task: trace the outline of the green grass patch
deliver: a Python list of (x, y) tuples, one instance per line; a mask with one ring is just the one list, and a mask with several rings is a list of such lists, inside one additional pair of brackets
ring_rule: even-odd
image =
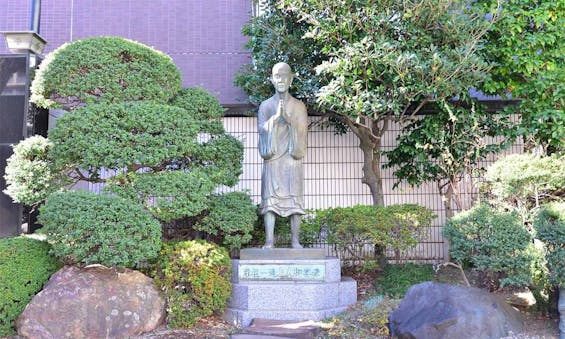
[(434, 278), (434, 271), (432, 265), (419, 265), (408, 263), (409, 264), (395, 265), (387, 265), (384, 269), (380, 277), (375, 284), (375, 289), (377, 293), (389, 296), (393, 298), (402, 298), (406, 292), (412, 285), (427, 281), (432, 281)]

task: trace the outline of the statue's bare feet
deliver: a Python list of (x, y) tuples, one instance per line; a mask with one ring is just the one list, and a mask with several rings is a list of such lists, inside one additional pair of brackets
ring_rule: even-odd
[(262, 249), (270, 249), (274, 247), (274, 245), (272, 241), (267, 241), (262, 247)]
[(292, 248), (296, 249), (300, 249), (304, 247), (298, 242), (292, 242), (292, 245), (291, 243)]

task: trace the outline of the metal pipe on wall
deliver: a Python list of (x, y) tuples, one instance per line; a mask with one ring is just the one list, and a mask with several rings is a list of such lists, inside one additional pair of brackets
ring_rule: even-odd
[(30, 30), (37, 33), (38, 35), (40, 32), (40, 27), (41, 5), (41, 0), (31, 0), (31, 5), (30, 26)]

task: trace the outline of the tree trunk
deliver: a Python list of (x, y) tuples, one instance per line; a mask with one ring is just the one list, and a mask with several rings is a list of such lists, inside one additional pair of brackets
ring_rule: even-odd
[(384, 195), (382, 182), (381, 161), (381, 137), (373, 138), (367, 131), (359, 130), (360, 133), (356, 133), (359, 138), (360, 142), (359, 146), (363, 153), (363, 175), (362, 182), (369, 187), (373, 200), (373, 205), (384, 206)]

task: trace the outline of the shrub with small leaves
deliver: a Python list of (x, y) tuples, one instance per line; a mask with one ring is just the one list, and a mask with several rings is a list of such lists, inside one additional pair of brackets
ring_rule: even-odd
[(565, 198), (565, 155), (554, 154), (550, 156), (540, 156), (533, 154), (513, 154), (498, 160), (487, 169), (483, 191), (488, 192), (491, 203), (501, 207), (517, 211), (521, 214), (525, 221), (531, 221), (531, 212), (545, 203), (561, 198)]
[(7, 187), (3, 192), (12, 198), (14, 202), (30, 205), (34, 205), (44, 200), (51, 193), (60, 189), (66, 182), (65, 177), (60, 170), (57, 170), (48, 155), (49, 150), (53, 148), (53, 143), (41, 136), (32, 136), (18, 143), (13, 149), (13, 153), (7, 160), (5, 172), (5, 176)]
[(51, 194), (40, 210), (39, 222), (44, 225), (41, 232), (46, 234), (49, 242), (54, 246), (52, 252), (66, 263), (83, 265), (100, 264), (107, 266), (128, 267), (133, 268), (139, 263), (156, 257), (161, 247), (161, 225), (151, 214), (140, 205), (119, 197), (105, 194), (99, 195), (86, 191), (70, 191)]
[(207, 239), (228, 248), (228, 250), (238, 249), (251, 240), (251, 233), (257, 218), (257, 207), (253, 203), (249, 195), (243, 192), (232, 192), (223, 194), (211, 196), (207, 214), (201, 221), (194, 225), (195, 230), (203, 232), (207, 234)]
[(62, 108), (68, 110), (88, 104), (97, 103), (108, 103), (124, 101), (150, 100), (165, 103), (171, 99), (181, 88), (181, 74), (170, 57), (154, 49), (140, 43), (118, 37), (92, 37), (64, 44), (52, 52), (48, 54), (41, 64), (32, 83), (30, 100), (38, 106), (46, 108)]
[(482, 203), (468, 211), (462, 212), (448, 221), (443, 230), (443, 234), (450, 240), (451, 246), (450, 254), (455, 261), (464, 265), (469, 265), (485, 273), (502, 286), (506, 285), (525, 286), (531, 284), (531, 274), (530, 270), (534, 257), (532, 249), (532, 237), (517, 214), (512, 212), (499, 211), (492, 207)]
[(565, 203), (552, 203), (543, 206), (534, 221), (534, 227), (537, 233), (536, 237), (545, 244), (547, 265), (550, 272), (552, 282), (561, 288), (565, 288)]
[(365, 206), (361, 205), (344, 208), (334, 208), (316, 211), (314, 215), (305, 221), (310, 231), (316, 224), (320, 234), (324, 233), (330, 244), (335, 244), (344, 251), (351, 253), (349, 254), (360, 252), (351, 247), (370, 243), (382, 248), (387, 248), (394, 251), (398, 260), (402, 260), (402, 252), (414, 248), (423, 237), (426, 227), (431, 226), (431, 221), (434, 216), (430, 210), (422, 206), (406, 204), (404, 205), (378, 206)]
[(164, 244), (160, 257), (155, 282), (165, 294), (167, 299), (168, 323), (173, 328), (193, 326), (198, 319), (223, 310), (231, 293), (231, 264), (227, 250), (214, 244), (201, 240), (195, 240)]
[(58, 270), (62, 265), (49, 252), (51, 247), (47, 242), (24, 237), (0, 239), (0, 337), (9, 336), (15, 333), (16, 319), (36, 293), (40, 291), (44, 284), (54, 272)]
[[(112, 104), (94, 104), (74, 110), (72, 114), (66, 114), (60, 117), (50, 136), (54, 144), (52, 155), (57, 165), (69, 168), (69, 173), (77, 180), (106, 183), (108, 190), (115, 194), (144, 204), (154, 216), (163, 221), (195, 216), (206, 210), (208, 197), (220, 185), (235, 185), (241, 170), (243, 147), (240, 141), (226, 134), (217, 134), (205, 140), (200, 139), (202, 130), (199, 122), (186, 110), (179, 107), (148, 102), (124, 102)], [(114, 170), (110, 177), (102, 178), (102, 171)]]

